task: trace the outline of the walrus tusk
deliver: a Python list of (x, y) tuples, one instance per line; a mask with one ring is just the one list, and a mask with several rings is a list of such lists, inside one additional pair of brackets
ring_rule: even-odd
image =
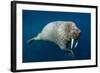
[(73, 48), (74, 40), (75, 39), (71, 39), (71, 50)]
[(74, 48), (76, 48), (78, 44), (78, 40), (75, 44)]

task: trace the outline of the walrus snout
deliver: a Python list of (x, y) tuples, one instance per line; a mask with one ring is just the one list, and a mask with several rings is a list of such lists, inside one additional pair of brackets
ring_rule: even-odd
[(78, 29), (75, 29), (71, 32), (72, 36), (73, 39), (77, 39), (79, 36), (81, 31), (79, 30), (81, 29), (76, 28)]

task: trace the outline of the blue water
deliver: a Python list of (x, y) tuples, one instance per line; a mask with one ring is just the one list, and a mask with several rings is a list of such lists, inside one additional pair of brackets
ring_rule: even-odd
[[(22, 51), (23, 57), (23, 62), (25, 63), (32, 62), (36, 62), (53, 61), (60, 61), (67, 60), (65, 61), (70, 60), (82, 60), (91, 59), (91, 44), (90, 46), (91, 40), (91, 36), (90, 38), (91, 32), (90, 33), (91, 29), (91, 14), (89, 13), (84, 13), (68, 12), (59, 12), (43, 11), (26, 10), (23, 10), (23, 18), (22, 16), (23, 23), (23, 27), (22, 32), (23, 30), (23, 37), (22, 35), (23, 41), (22, 39), (23, 43), (23, 53)], [(27, 42), (30, 38), (34, 37), (40, 32), (41, 32), (45, 25), (49, 23), (49, 22), (56, 21), (60, 21), (58, 20), (63, 21), (71, 21), (75, 22), (78, 27), (79, 27), (81, 31), (80, 38), (78, 39), (79, 43), (77, 47), (78, 48), (73, 49), (75, 56), (76, 57), (73, 57), (67, 54), (62, 50), (55, 44), (51, 42), (47, 41), (35, 41), (31, 43), (33, 44), (29, 45)]]

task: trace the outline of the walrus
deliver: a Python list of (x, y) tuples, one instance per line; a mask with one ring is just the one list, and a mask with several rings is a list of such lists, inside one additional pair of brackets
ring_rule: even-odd
[[(73, 50), (72, 50), (74, 42), (74, 40), (78, 38), (80, 34), (80, 30), (73, 21), (55, 21), (48, 23), (43, 29), (40, 33), (37, 33), (39, 34), (35, 37), (32, 37), (32, 38), (28, 40), (29, 45), (30, 44), (35, 40), (45, 40), (50, 41), (58, 45), (60, 49), (65, 51), (66, 52), (70, 52), (73, 57), (74, 55)], [(71, 41), (71, 45), (70, 48), (67, 48), (66, 46), (69, 41)], [(75, 49), (78, 43), (78, 41), (77, 41), (74, 47)]]

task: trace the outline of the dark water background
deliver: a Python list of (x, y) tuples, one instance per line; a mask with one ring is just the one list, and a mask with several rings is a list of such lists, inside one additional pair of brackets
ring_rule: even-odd
[[(22, 36), (23, 40), (22, 39), (23, 43), (23, 53), (22, 51), (23, 57), (23, 61), (24, 63), (31, 62), (39, 62), (50, 61), (54, 61), (71, 60), (82, 60), (91, 59), (91, 44), (90, 46), (91, 40), (91, 36), (90, 38), (91, 32), (90, 34), (91, 27), (90, 29), (91, 25), (91, 14), (89, 13), (84, 13), (68, 12), (59, 12), (43, 11), (26, 10), (23, 10), (23, 18), (22, 16), (23, 22), (23, 29), (22, 27), (23, 31), (23, 38)], [(45, 41), (36, 41), (32, 42), (32, 44), (30, 45), (26, 42), (33, 37), (34, 37), (40, 32), (41, 32), (45, 25), (53, 21), (71, 21), (75, 22), (78, 27), (80, 28), (81, 32), (80, 37), (78, 41), (79, 41), (79, 43), (77, 47), (78, 48), (73, 49), (75, 56), (76, 57), (73, 57), (67, 54), (62, 50), (55, 44), (51, 42)]]

